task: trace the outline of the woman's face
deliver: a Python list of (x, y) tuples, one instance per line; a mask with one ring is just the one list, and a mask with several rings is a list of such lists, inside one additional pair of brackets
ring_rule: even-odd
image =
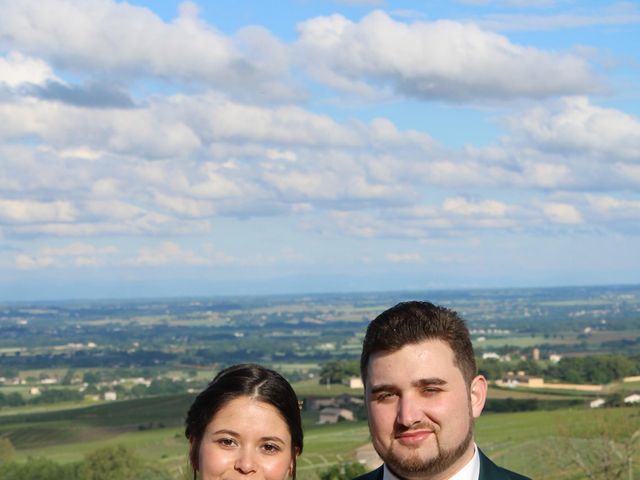
[(253, 480), (284, 480), (292, 477), (294, 462), (291, 435), (287, 425), (277, 409), (272, 405), (244, 396), (230, 401), (219, 410), (208, 425), (201, 442), (199, 454), (200, 477), (204, 480), (230, 480), (247, 478)]

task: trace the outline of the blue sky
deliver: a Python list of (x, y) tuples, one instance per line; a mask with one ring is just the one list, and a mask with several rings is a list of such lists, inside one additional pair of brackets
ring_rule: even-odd
[(0, 259), (0, 300), (245, 294), (637, 283), (640, 279), (640, 59), (640, 8), (636, 2), (596, 2), (561, 0), (358, 1), (118, 2), (107, 0), (0, 0)]

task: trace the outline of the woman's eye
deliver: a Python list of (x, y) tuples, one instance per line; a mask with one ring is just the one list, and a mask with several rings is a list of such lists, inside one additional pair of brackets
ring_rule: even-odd
[(275, 453), (280, 451), (281, 450), (279, 446), (275, 444), (273, 444), (267, 443), (269, 444), (264, 444), (262, 447), (265, 452), (270, 453)]
[(233, 439), (227, 438), (221, 438), (215, 441), (221, 446), (226, 447), (230, 447), (235, 445), (235, 441)]

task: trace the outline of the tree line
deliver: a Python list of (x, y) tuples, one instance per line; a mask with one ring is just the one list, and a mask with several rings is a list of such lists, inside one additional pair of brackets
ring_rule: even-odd
[(94, 451), (86, 455), (82, 461), (73, 463), (61, 464), (47, 458), (30, 458), (20, 464), (5, 457), (11, 456), (5, 452), (11, 448), (5, 444), (9, 439), (3, 439), (0, 451), (4, 451), (5, 455), (0, 455), (0, 478), (6, 480), (129, 480), (134, 478), (138, 480), (173, 480), (173, 475), (143, 460), (130, 450), (121, 445), (105, 447)]
[(490, 380), (497, 380), (503, 378), (508, 371), (523, 371), (532, 376), (539, 376), (549, 380), (554, 380), (565, 383), (604, 384), (620, 380), (624, 377), (640, 375), (640, 354), (627, 356), (616, 354), (609, 355), (591, 355), (580, 357), (564, 357), (557, 363), (546, 363), (529, 360), (518, 360), (507, 362), (502, 362), (495, 359), (478, 359), (478, 369)]
[[(552, 363), (518, 359), (510, 361), (500, 361), (496, 359), (477, 359), (478, 370), (490, 380), (500, 380), (509, 372), (523, 371), (530, 376), (540, 376), (546, 379), (567, 383), (606, 384), (630, 376), (640, 375), (640, 354), (630, 355), (608, 354), (610, 355), (591, 355), (580, 357), (564, 357), (557, 363)], [(319, 377), (319, 384), (339, 384), (351, 377), (360, 375), (359, 360), (345, 360), (339, 359), (326, 362), (322, 365)]]

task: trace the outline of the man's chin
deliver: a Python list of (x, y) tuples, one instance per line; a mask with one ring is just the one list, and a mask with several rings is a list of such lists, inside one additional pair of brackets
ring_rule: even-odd
[(381, 455), (386, 465), (397, 477), (410, 479), (423, 476), (439, 474), (446, 471), (462, 458), (468, 450), (473, 440), (472, 430), (470, 429), (465, 439), (453, 449), (443, 450), (438, 443), (432, 453), (425, 450), (423, 445), (421, 450), (414, 448), (402, 447), (398, 449), (392, 448), (385, 456)]
[(425, 455), (419, 455), (414, 452), (413, 454), (401, 455), (393, 454), (386, 457), (385, 463), (389, 469), (399, 477), (402, 478), (411, 478), (426, 473), (432, 472), (432, 466), (438, 463), (438, 455), (433, 455), (429, 456)]

